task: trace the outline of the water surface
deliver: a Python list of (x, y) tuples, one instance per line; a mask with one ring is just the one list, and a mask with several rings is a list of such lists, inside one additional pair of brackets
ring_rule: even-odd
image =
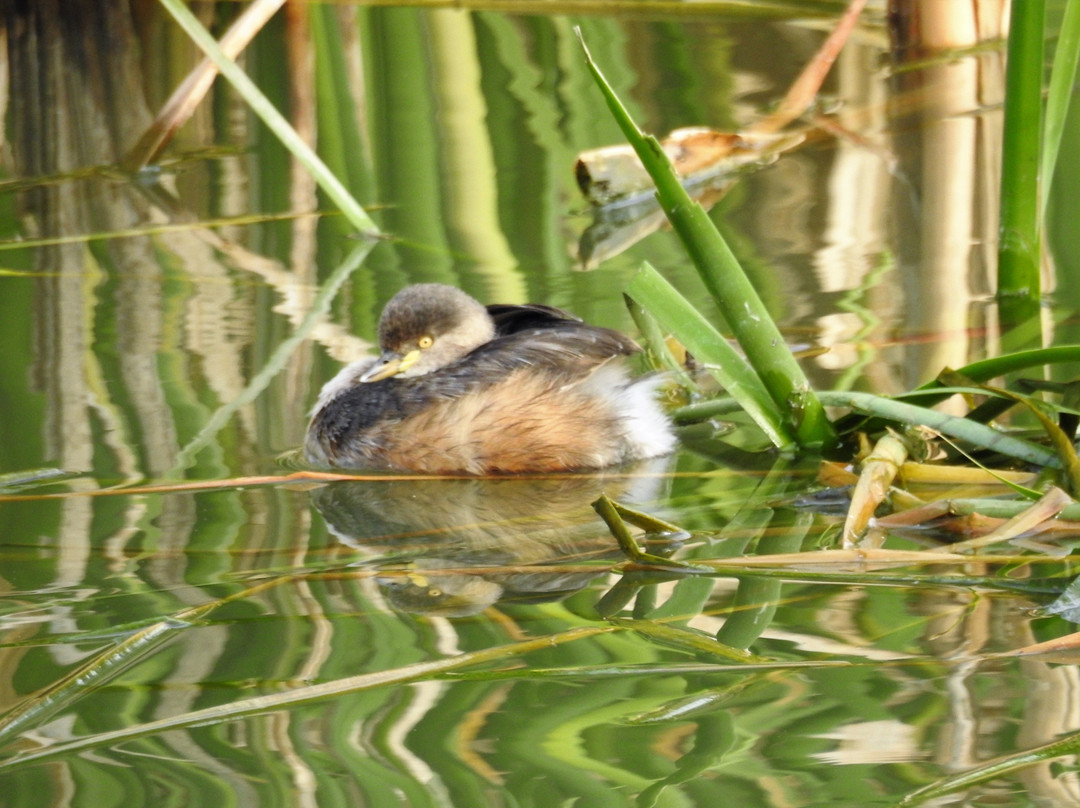
[[(1037, 611), (1068, 583), (1061, 563), (900, 571), (881, 586), (792, 572), (789, 576), (614, 574), (624, 556), (589, 504), (602, 493), (673, 522), (688, 532), (654, 537), (648, 549), (683, 560), (836, 546), (839, 515), (794, 503), (816, 480), (817, 464), (748, 453), (697, 428), (678, 455), (652, 467), (544, 480), (384, 480), (71, 496), (119, 486), (286, 475), (318, 389), (346, 361), (369, 351), (381, 305), (407, 282), (452, 282), (487, 302), (542, 302), (632, 333), (621, 290), (644, 259), (711, 314), (700, 280), (667, 229), (583, 262), (581, 238), (596, 221), (573, 183), (575, 155), (621, 139), (586, 71), (572, 28), (579, 24), (597, 59), (642, 126), (658, 134), (691, 124), (738, 130), (767, 113), (823, 39), (837, 4), (811, 3), (637, 13), (630, 4), (579, 16), (336, 4), (297, 5), (273, 21), (243, 56), (243, 65), (392, 236), (349, 270), (358, 241), (230, 88), (220, 83), (152, 171), (132, 180), (114, 168), (196, 57), (185, 36), (154, 7), (95, 16), (96, 4), (69, 4), (63, 25), (43, 10), (8, 18), (8, 142), (3, 163), (0, 472), (56, 467), (77, 477), (0, 503), (0, 694), (4, 806), (161, 804), (490, 806), (891, 805), (923, 785), (1079, 731), (1076, 666), (1055, 660), (992, 656), (1072, 632), (1071, 624)], [(816, 385), (895, 393), (997, 350), (992, 292), (1003, 46), (985, 12), (982, 44), (899, 45), (873, 3), (825, 85), (821, 121), (808, 116), (803, 144), (740, 176), (711, 211), (793, 343), (823, 351), (804, 361)], [(934, 805), (1080, 805), (1074, 759), (1068, 754), (970, 786)], [(1058, 284), (1050, 340), (1076, 342), (1075, 297), (1067, 279), (1080, 249), (1068, 226), (1075, 150), (1067, 150), (1050, 217)], [(346, 691), (240, 712), (241, 700), (365, 676)], [(327, 313), (305, 325), (321, 285), (347, 271)], [(196, 3), (195, 10), (219, 35), (239, 7)], [(888, 547), (921, 548), (935, 539), (894, 535)], [(714, 638), (751, 651), (753, 659), (727, 657)], [(410, 668), (446, 660), (445, 671)]]

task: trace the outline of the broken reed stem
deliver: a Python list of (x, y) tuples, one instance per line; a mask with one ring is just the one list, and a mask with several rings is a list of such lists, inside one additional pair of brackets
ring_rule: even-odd
[[(152, 123), (122, 161), (121, 166), (126, 171), (137, 172), (156, 160), (177, 132), (190, 118), (212, 85), (220, 70), (208, 56), (193, 69), (165, 103)], [(219, 41), (220, 49), (233, 60), (242, 52), (266, 23), (284, 4), (286, 0), (255, 0), (233, 23)]]

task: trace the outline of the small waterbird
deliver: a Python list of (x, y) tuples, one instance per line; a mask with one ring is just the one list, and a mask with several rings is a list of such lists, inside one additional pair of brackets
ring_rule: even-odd
[(388, 302), (377, 325), (381, 356), (351, 363), (322, 388), (308, 427), (304, 450), (307, 461), (320, 467), (399, 469), (431, 474), (454, 473), (476, 474), (542, 472), (599, 468), (670, 453), (676, 444), (670, 423), (656, 399), (657, 376), (631, 377), (622, 360), (641, 349), (618, 331), (589, 325), (561, 310), (543, 305), (482, 305), (461, 290), (441, 284), (420, 284), (405, 287)]

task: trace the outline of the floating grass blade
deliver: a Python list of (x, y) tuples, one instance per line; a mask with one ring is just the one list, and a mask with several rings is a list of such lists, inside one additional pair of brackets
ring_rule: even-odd
[(1040, 152), (1042, 141), (1042, 89), (1045, 0), (1012, 0), (1008, 45), (1002, 165), (998, 289), (999, 298), (1026, 298), (1036, 301), (1040, 293), (1041, 220), (1039, 182)]
[[(1011, 519), (1030, 506), (1031, 500), (991, 498), (957, 498), (946, 500), (947, 513), (957, 516), (964, 516), (974, 514), (995, 518), (1006, 519)], [(1058, 515), (1059, 519), (1065, 521), (1080, 521), (1080, 504), (1067, 506)]]
[(740, 662), (761, 663), (772, 660), (751, 653), (744, 648), (736, 647), (726, 644), (695, 630), (681, 626), (675, 626), (653, 620), (640, 620), (621, 618), (608, 618), (613, 625), (632, 630), (662, 645), (702, 656), (712, 662), (717, 658)]
[(618, 516), (625, 521), (647, 532), (654, 534), (665, 534), (670, 537), (688, 538), (690, 534), (678, 526), (663, 520), (651, 514), (632, 509), (613, 500), (611, 504)]
[(78, 476), (77, 473), (55, 468), (39, 468), (0, 474), (0, 493), (8, 493), (63, 481)]
[(140, 630), (42, 690), (19, 703), (0, 717), (0, 745), (5, 745), (21, 732), (43, 724), (57, 712), (94, 689), (101, 686), (130, 666), (143, 659), (190, 624), (181, 620), (167, 618)]
[(324, 192), (340, 209), (358, 231), (365, 234), (374, 235), (378, 233), (378, 227), (346, 188), (237, 64), (227, 56), (182, 0), (160, 0), (162, 5), (191, 38), (215, 64), (223, 75), (285, 146), (310, 173)]
[(658, 140), (641, 132), (593, 60), (579, 30), (578, 34), (589, 69), (604, 96), (609, 109), (656, 184), (658, 200), (679, 236), (752, 367), (802, 447), (818, 447), (835, 442), (835, 433), (805, 375), (788, 348), (766, 308), (725, 241), (702, 207), (690, 198)]
[(274, 578), (222, 598), (185, 609), (142, 627), (102, 651), (40, 691), (26, 698), (0, 716), (0, 747), (17, 734), (42, 724), (55, 713), (100, 687), (137, 662), (144, 661), (163, 644), (181, 632), (192, 627), (222, 605), (243, 599), (297, 579), (291, 574)]
[(1036, 503), (1025, 503), (1027, 507), (987, 534), (963, 541), (958, 542), (936, 549), (953, 553), (960, 553), (979, 550), (995, 544), (1010, 541), (1039, 527), (1057, 518), (1068, 506), (1076, 504), (1062, 489), (1052, 486)]
[(1010, 772), (1038, 765), (1042, 766), (1058, 757), (1075, 755), (1080, 749), (1080, 733), (1072, 733), (1058, 740), (1015, 754), (997, 758), (977, 767), (939, 780), (910, 793), (899, 802), (899, 806), (911, 806), (920, 804), (1004, 775)]
[(614, 501), (606, 495), (601, 495), (592, 505), (595, 511), (605, 522), (622, 551), (632, 563), (645, 566), (655, 566), (664, 569), (692, 572), (703, 569), (692, 562), (679, 562), (645, 552), (638, 545), (627, 526)]
[(614, 625), (580, 627), (549, 635), (443, 658), (409, 664), (393, 669), (361, 674), (312, 685), (305, 685), (266, 695), (239, 700), (230, 704), (196, 710), (115, 730), (85, 736), (0, 759), (0, 769), (7, 769), (38, 761), (54, 759), (74, 752), (97, 748), (178, 729), (222, 723), (242, 717), (286, 709), (351, 693), (414, 682), (471, 666), (503, 661), (528, 653), (622, 629)]

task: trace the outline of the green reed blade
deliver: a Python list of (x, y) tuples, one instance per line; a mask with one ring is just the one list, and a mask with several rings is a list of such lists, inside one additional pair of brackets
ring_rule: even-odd
[(629, 283), (626, 293), (637, 303), (648, 310), (717, 380), (757, 424), (776, 447), (782, 448), (792, 446), (794, 441), (783, 414), (769, 395), (761, 380), (746, 361), (710, 323), (672, 286), (650, 264), (645, 263)]
[(745, 647), (736, 647), (717, 640), (699, 631), (684, 626), (672, 625), (653, 620), (641, 620), (611, 617), (608, 621), (614, 625), (634, 631), (658, 644), (699, 655), (705, 659), (712, 661), (723, 659), (739, 662), (758, 663), (772, 661), (767, 658), (750, 653)]
[[(1052, 347), (1012, 352), (1004, 355), (976, 361), (953, 371), (955, 376), (981, 383), (1021, 371), (1044, 366), (1073, 364), (1080, 363), (1080, 345), (1061, 345)], [(946, 384), (940, 380), (940, 376), (911, 392), (897, 396), (900, 401), (915, 397), (925, 406), (931, 406), (947, 398), (951, 393), (946, 391)], [(928, 396), (924, 395), (930, 392), (937, 394)]]
[(651, 367), (661, 369), (681, 388), (692, 393), (700, 392), (698, 386), (680, 359), (674, 355), (667, 342), (668, 333), (653, 314), (638, 303), (628, 294), (624, 293), (624, 301), (636, 327)]
[[(655, 137), (645, 135), (637, 126), (591, 57), (579, 30), (578, 34), (590, 72), (604, 96), (609, 109), (655, 183), (657, 198), (725, 318), (732, 332), (784, 420), (793, 430), (800, 446), (818, 447), (835, 442), (835, 433), (805, 375), (785, 343), (771, 316), (728, 245), (702, 207), (688, 195), (670, 161)], [(647, 309), (648, 302), (639, 300)]]
[(821, 400), (828, 406), (847, 407), (857, 412), (907, 424), (926, 426), (948, 436), (969, 442), (977, 446), (1041, 466), (1059, 466), (1059, 461), (1054, 452), (1040, 445), (1005, 434), (989, 426), (971, 420), (889, 398), (858, 392), (837, 392), (827, 391), (820, 394)]

